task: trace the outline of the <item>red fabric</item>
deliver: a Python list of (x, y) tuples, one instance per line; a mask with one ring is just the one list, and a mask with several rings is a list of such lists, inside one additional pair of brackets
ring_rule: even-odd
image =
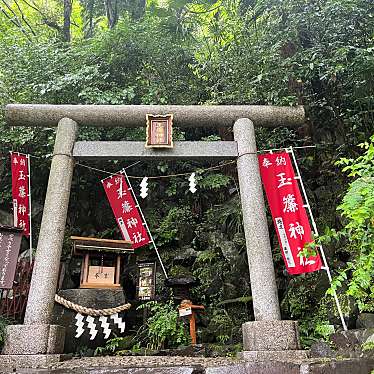
[(29, 168), (28, 163), (29, 155), (15, 153), (11, 153), (12, 188), (12, 192), (14, 215), (14, 224), (15, 226), (24, 228), (24, 236), (30, 236), (30, 217), (29, 194)]
[(298, 274), (316, 271), (321, 268), (321, 260), (319, 255), (307, 257), (298, 256), (298, 253), (304, 248), (304, 244), (312, 242), (312, 235), (308, 217), (300, 191), (288, 152), (271, 153), (258, 156), (261, 175), (280, 245), (282, 249), (282, 255), (286, 265), (287, 271), (291, 274)]
[(108, 199), (121, 232), (124, 240), (131, 240), (133, 244), (132, 248), (135, 249), (141, 247), (150, 243), (150, 241), (145, 224), (142, 220), (140, 213), (130, 190), (126, 182), (126, 179), (124, 175), (114, 175), (103, 180), (102, 183)]

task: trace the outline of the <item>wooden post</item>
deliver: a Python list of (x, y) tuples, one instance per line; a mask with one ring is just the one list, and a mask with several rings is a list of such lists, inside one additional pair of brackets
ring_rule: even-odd
[(196, 345), (197, 341), (196, 332), (196, 315), (195, 310), (204, 310), (205, 308), (204, 306), (198, 305), (193, 305), (191, 301), (189, 300), (183, 300), (180, 305), (179, 308), (180, 312), (180, 316), (187, 315), (185, 314), (181, 314), (181, 310), (190, 308), (192, 313), (188, 315), (189, 321), (190, 332), (191, 342), (192, 345)]
[(116, 272), (115, 279), (115, 283), (118, 284), (120, 283), (120, 275), (121, 263), (121, 259), (120, 255), (117, 255)]
[(196, 337), (196, 322), (195, 313), (193, 310), (192, 313), (189, 317), (190, 330), (191, 342), (192, 345), (196, 345), (197, 340)]
[(89, 255), (87, 252), (84, 257), (84, 263), (83, 278), (83, 282), (86, 283), (88, 282), (88, 278), (89, 262)]

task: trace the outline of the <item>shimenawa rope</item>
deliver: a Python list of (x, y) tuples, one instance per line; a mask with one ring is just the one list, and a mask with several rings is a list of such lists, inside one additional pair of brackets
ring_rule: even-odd
[(92, 316), (106, 316), (115, 314), (130, 309), (131, 305), (131, 304), (127, 303), (116, 307), (104, 309), (98, 309), (88, 308), (74, 303), (56, 294), (55, 297), (55, 302), (59, 303), (60, 304), (69, 309), (71, 309), (79, 313)]

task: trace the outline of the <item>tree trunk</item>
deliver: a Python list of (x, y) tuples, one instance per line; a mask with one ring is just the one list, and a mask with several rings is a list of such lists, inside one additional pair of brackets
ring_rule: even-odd
[(93, 36), (94, 32), (93, 12), (94, 4), (94, 0), (89, 0), (87, 4), (86, 8), (87, 18), (84, 24), (84, 35), (85, 39), (90, 38)]
[(108, 22), (108, 26), (110, 29), (114, 28), (118, 21), (118, 0), (105, 0), (106, 15), (107, 15)]
[(63, 29), (63, 33), (62, 38), (63, 36), (63, 41), (68, 42), (72, 41), (71, 40), (71, 22), (72, 4), (72, 0), (64, 0), (64, 14)]

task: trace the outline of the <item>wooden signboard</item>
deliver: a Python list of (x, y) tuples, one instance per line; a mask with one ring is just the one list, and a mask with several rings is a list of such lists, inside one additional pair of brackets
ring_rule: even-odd
[(173, 148), (172, 131), (173, 114), (163, 115), (153, 115), (147, 114), (146, 117), (147, 121), (146, 136), (146, 148)]
[(182, 317), (192, 315), (193, 312), (192, 311), (191, 307), (186, 307), (182, 308), (179, 308), (179, 316)]
[(156, 263), (138, 263), (138, 277), (137, 296), (139, 300), (150, 300), (154, 299), (155, 295), (155, 287)]
[(23, 228), (19, 228), (6, 226), (0, 226), (0, 288), (5, 289), (12, 289), (18, 257), (23, 233)]
[(88, 273), (87, 282), (93, 285), (103, 284), (106, 285), (114, 285), (115, 283), (115, 267), (89, 266), (88, 269)]

